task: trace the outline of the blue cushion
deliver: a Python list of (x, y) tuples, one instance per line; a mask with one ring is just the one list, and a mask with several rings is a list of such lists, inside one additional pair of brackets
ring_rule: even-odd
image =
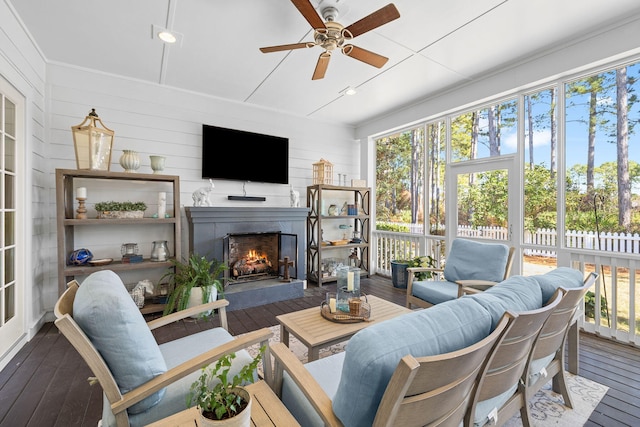
[[(141, 313), (119, 277), (113, 271), (105, 270), (90, 274), (80, 286), (75, 297), (73, 309), (74, 318), (104, 359), (113, 375), (120, 390), (123, 394), (165, 372), (167, 367), (157, 344)], [(127, 409), (132, 414), (142, 412), (157, 404), (165, 393), (163, 389)]]
[(356, 333), (351, 339), (346, 349), (344, 363), (340, 377), (338, 389), (332, 401), (334, 413), (346, 426), (370, 426), (372, 422), (385, 389), (401, 358), (408, 354), (418, 357), (445, 353), (460, 349), (479, 341), (491, 332), (491, 316), (481, 305), (470, 299), (456, 299), (430, 308), (403, 315), (371, 326)]
[[(503, 406), (513, 395), (517, 389), (517, 384), (514, 385), (504, 392), (499, 395), (489, 399), (481, 401), (476, 404), (473, 423), (474, 427), (479, 427), (486, 426), (491, 420), (493, 425), (495, 425), (496, 419), (489, 420), (489, 415), (493, 412), (495, 413), (491, 415), (498, 415), (494, 411)], [(499, 421), (506, 421), (504, 420), (496, 420)]]
[(412, 295), (423, 300), (435, 305), (458, 298), (458, 290), (459, 286), (455, 283), (446, 281), (440, 281), (426, 280), (424, 281), (414, 281), (412, 287)]
[[(234, 339), (225, 329), (219, 327), (210, 329), (167, 342), (159, 346), (168, 368), (172, 368), (191, 359), (196, 356)], [(166, 392), (160, 403), (144, 412), (129, 415), (129, 422), (131, 427), (142, 427), (181, 411), (187, 408), (186, 398), (190, 390), (190, 386), (200, 375), (202, 371), (198, 370), (177, 381), (173, 382), (166, 387)], [(235, 375), (241, 368), (253, 359), (246, 350), (242, 350), (236, 353), (237, 357), (233, 359), (229, 375)], [(102, 427), (116, 427), (115, 420), (107, 401), (103, 408)], [(257, 375), (254, 375), (254, 380), (257, 380)]]
[(559, 267), (544, 274), (531, 276), (537, 280), (542, 291), (542, 298), (545, 303), (550, 299), (558, 287), (571, 288), (578, 288), (584, 285), (583, 273), (577, 269), (566, 267)]
[[(300, 425), (307, 427), (324, 427), (324, 423), (311, 404), (293, 381), (287, 372), (283, 372), (283, 376), (282, 393), (281, 400)], [(314, 378), (332, 401), (337, 389), (344, 360), (345, 354), (346, 353), (342, 352), (307, 363), (304, 366)]]
[(511, 276), (511, 277), (481, 293), (463, 296), (462, 299), (473, 299), (491, 313), (493, 324), (493, 329), (507, 309), (516, 312), (533, 310), (542, 307), (542, 294), (538, 282), (535, 278), (528, 276)]
[(509, 252), (509, 247), (503, 244), (478, 242), (465, 239), (455, 239), (452, 243), (444, 270), (444, 276), (446, 280), (453, 282), (460, 280), (472, 279), (499, 282), (503, 280), (505, 273)]

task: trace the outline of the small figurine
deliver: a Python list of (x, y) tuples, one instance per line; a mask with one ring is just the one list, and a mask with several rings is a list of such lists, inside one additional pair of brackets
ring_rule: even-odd
[(209, 179), (210, 185), (209, 187), (203, 187), (193, 192), (192, 197), (194, 202), (194, 206), (198, 207), (199, 206), (212, 206), (210, 199), (210, 195), (215, 187), (212, 179)]
[(290, 187), (290, 199), (291, 207), (300, 207), (300, 194), (298, 191), (294, 190), (292, 184)]

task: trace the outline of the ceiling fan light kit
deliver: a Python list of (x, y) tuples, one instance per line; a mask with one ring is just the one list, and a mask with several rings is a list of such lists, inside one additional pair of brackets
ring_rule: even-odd
[(386, 57), (345, 42), (394, 20), (401, 17), (395, 5), (391, 3), (346, 27), (335, 21), (340, 13), (336, 7), (329, 6), (322, 9), (322, 19), (309, 0), (290, 0), (314, 29), (314, 42), (297, 43), (259, 48), (263, 53), (267, 53), (319, 46), (325, 50), (319, 56), (313, 75), (311, 80), (316, 80), (324, 78), (331, 56), (332, 51), (339, 49), (343, 54), (378, 68), (383, 67), (389, 59)]

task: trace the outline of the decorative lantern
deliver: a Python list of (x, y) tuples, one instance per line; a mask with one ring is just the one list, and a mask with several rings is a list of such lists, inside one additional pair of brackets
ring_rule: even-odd
[[(96, 113), (93, 108), (81, 124), (71, 127), (73, 135), (76, 159), (78, 169), (101, 170), (110, 171), (111, 156), (114, 132), (106, 127)], [(96, 125), (97, 121), (102, 128)], [(86, 125), (87, 121), (90, 124)]]
[(357, 248), (354, 248), (351, 253), (348, 259), (348, 263), (350, 267), (360, 267), (360, 261), (358, 257), (357, 250)]
[(321, 158), (320, 161), (313, 164), (313, 184), (322, 184), (333, 185), (333, 164), (326, 160)]

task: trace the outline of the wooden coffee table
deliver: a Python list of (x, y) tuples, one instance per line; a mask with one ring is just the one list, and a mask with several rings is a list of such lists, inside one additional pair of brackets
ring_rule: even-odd
[(373, 324), (396, 317), (403, 314), (410, 313), (410, 309), (374, 296), (367, 295), (367, 300), (371, 308), (371, 320), (355, 323), (341, 323), (330, 321), (321, 316), (320, 307), (311, 308), (281, 315), (276, 317), (281, 326), (280, 340), (289, 347), (289, 334), (293, 335), (309, 349), (308, 361), (318, 360), (320, 348), (326, 347), (347, 340), (357, 332)]
[[(253, 398), (251, 410), (251, 425), (258, 427), (279, 427), (299, 426), (299, 424), (278, 398), (265, 381), (259, 381), (244, 387), (249, 391)], [(199, 414), (197, 408), (192, 407), (164, 419), (148, 425), (147, 427), (199, 427)]]

